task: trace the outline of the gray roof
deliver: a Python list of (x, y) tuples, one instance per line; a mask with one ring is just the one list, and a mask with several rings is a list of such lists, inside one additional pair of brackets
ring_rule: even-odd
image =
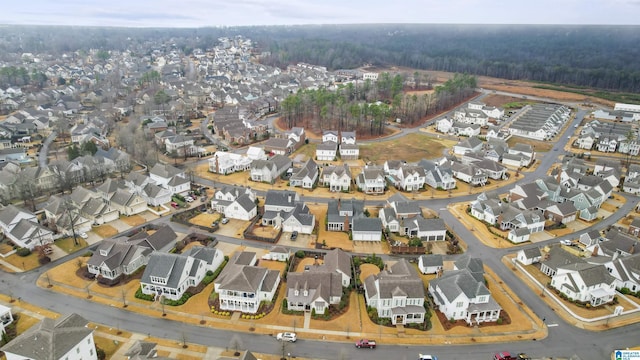
[(381, 219), (377, 218), (371, 218), (359, 216), (353, 219), (353, 224), (352, 231), (365, 231), (369, 232), (376, 231), (381, 231), (382, 225)]
[(429, 285), (431, 287), (438, 287), (442, 292), (449, 302), (455, 300), (460, 294), (464, 293), (466, 297), (471, 299), (483, 295), (491, 295), (483, 280), (478, 281), (467, 268), (462, 270), (457, 270), (444, 272), (442, 276), (431, 281)]
[(174, 176), (182, 173), (183, 171), (171, 165), (167, 164), (165, 164), (157, 163), (150, 171), (150, 173), (166, 179), (168, 179)]
[(56, 320), (46, 318), (15, 338), (0, 350), (34, 360), (56, 360), (60, 359), (94, 331), (87, 327), (88, 321), (76, 314), (71, 314)]
[(396, 214), (401, 216), (406, 214), (411, 215), (421, 215), (422, 211), (417, 202), (415, 201), (397, 201), (391, 204), (394, 206), (396, 211)]
[[(342, 286), (340, 274), (330, 272), (314, 271), (307, 271), (303, 272), (292, 272), (287, 275), (287, 290), (286, 294), (287, 300), (291, 303), (311, 304), (316, 301), (322, 299), (329, 303), (331, 297), (340, 297), (342, 294)], [(308, 291), (305, 297), (304, 290)], [(296, 289), (298, 293), (296, 296)]]
[(590, 266), (583, 259), (576, 256), (566, 251), (559, 246), (552, 246), (542, 262), (546, 266), (555, 271), (559, 268), (568, 268), (573, 265), (573, 268), (576, 270), (581, 267), (586, 267)]
[[(150, 284), (155, 282), (151, 282), (151, 277), (156, 277), (166, 279), (166, 283), (162, 285), (168, 288), (177, 288), (179, 284), (182, 274), (191, 269), (186, 269), (188, 257), (178, 254), (174, 254), (155, 252), (150, 255), (150, 257), (147, 265), (141, 278), (140, 282)], [(201, 260), (195, 260), (194, 263), (198, 262)]]
[(525, 256), (527, 259), (531, 259), (537, 257), (541, 257), (541, 253), (539, 248), (537, 247), (533, 247), (531, 248), (523, 249), (522, 251), (524, 252)]
[(441, 266), (439, 267), (443, 266), (443, 259), (442, 255), (438, 254), (430, 254), (426, 255), (421, 255), (420, 257), (422, 260), (422, 264), (426, 267)]
[(609, 274), (608, 270), (602, 265), (598, 265), (583, 269), (577, 271), (584, 282), (586, 286), (590, 287), (595, 285), (604, 284), (611, 284), (614, 282), (615, 278)]
[(381, 299), (390, 299), (396, 296), (405, 296), (409, 298), (424, 298), (425, 294), (423, 282), (415, 268), (405, 259), (401, 259), (393, 265), (388, 270), (384, 270), (377, 274), (369, 276), (365, 281), (365, 287), (370, 297), (378, 292), (376, 291), (375, 282), (378, 284), (377, 288), (379, 291), (378, 296)]

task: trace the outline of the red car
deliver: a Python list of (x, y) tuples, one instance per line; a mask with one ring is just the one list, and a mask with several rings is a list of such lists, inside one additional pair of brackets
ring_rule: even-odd
[(509, 352), (505, 351), (503, 351), (495, 354), (493, 359), (496, 360), (517, 360), (515, 356), (514, 358)]
[(172, 207), (177, 209), (179, 206), (176, 202), (171, 202), (171, 204), (170, 204)]

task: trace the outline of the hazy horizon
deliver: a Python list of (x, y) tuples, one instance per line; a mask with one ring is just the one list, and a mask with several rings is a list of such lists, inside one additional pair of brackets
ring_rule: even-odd
[(425, 24), (488, 25), (640, 25), (640, 0), (543, 0), (522, 3), (505, 0), (451, 0), (447, 1), (423, 0), (400, 0), (395, 2), (354, 0), (349, 1), (327, 0), (321, 3), (311, 0), (209, 0), (184, 0), (178, 3), (168, 0), (143, 0), (135, 1), (113, 0), (107, 4), (93, 0), (61, 0), (54, 2), (47, 0), (30, 0), (28, 9), (18, 2), (6, 3), (0, 16), (0, 25), (49, 25), (160, 28), (193, 28), (229, 26), (352, 24)]

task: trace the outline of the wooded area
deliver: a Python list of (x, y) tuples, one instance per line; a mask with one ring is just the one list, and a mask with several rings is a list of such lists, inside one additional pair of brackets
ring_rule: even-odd
[[(188, 29), (172, 29), (162, 28), (148, 29), (81, 27), (13, 26), (0, 28), (0, 60), (4, 60), (5, 54), (29, 52), (36, 53), (47, 52), (53, 55), (92, 49), (130, 51), (132, 56), (148, 55), (141, 45), (150, 41), (171, 41), (172, 47), (188, 55), (196, 48), (207, 49), (218, 43), (218, 37), (242, 35), (252, 39), (258, 47), (257, 52), (269, 51), (271, 55), (263, 59), (264, 63), (284, 67), (290, 63), (305, 62), (325, 66), (330, 69), (355, 68), (368, 64), (383, 66), (394, 65), (426, 70), (436, 70), (489, 76), (508, 79), (522, 79), (632, 92), (640, 92), (640, 26), (483, 25), (373, 24), (369, 25), (326, 25), (227, 27)], [(16, 77), (6, 74), (17, 81), (26, 82), (31, 80), (21, 73)]]
[(455, 74), (453, 78), (438, 86), (435, 91), (421, 95), (403, 93), (403, 76), (398, 74), (393, 77), (388, 73), (382, 73), (376, 82), (364, 81), (360, 86), (350, 83), (334, 92), (322, 88), (317, 90), (301, 90), (297, 93), (286, 98), (281, 104), (281, 113), (287, 127), (301, 126), (318, 132), (329, 129), (334, 130), (355, 131), (361, 135), (367, 134), (373, 136), (383, 135), (386, 121), (400, 119), (402, 123), (412, 125), (429, 115), (436, 113), (452, 106), (473, 94), (476, 84), (475, 76), (463, 74)]

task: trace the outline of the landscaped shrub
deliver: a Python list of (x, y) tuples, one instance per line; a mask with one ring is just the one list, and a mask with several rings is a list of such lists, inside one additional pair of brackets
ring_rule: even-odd
[(166, 299), (164, 301), (165, 305), (174, 306), (179, 306), (184, 304), (192, 295), (191, 293), (187, 292), (185, 292), (180, 299), (176, 300), (172, 300)]
[(153, 301), (155, 300), (155, 296), (153, 295), (148, 295), (143, 293), (141, 289), (142, 288), (138, 288), (135, 294), (135, 296), (136, 298), (148, 301)]
[(27, 248), (20, 248), (16, 250), (16, 254), (19, 256), (24, 257), (28, 256), (31, 254), (31, 250)]
[(302, 250), (298, 250), (295, 254), (296, 257), (301, 259), (305, 257), (305, 252)]
[(84, 257), (90, 257), (94, 254), (93, 253), (92, 251), (88, 251), (86, 252), (81, 256)]

